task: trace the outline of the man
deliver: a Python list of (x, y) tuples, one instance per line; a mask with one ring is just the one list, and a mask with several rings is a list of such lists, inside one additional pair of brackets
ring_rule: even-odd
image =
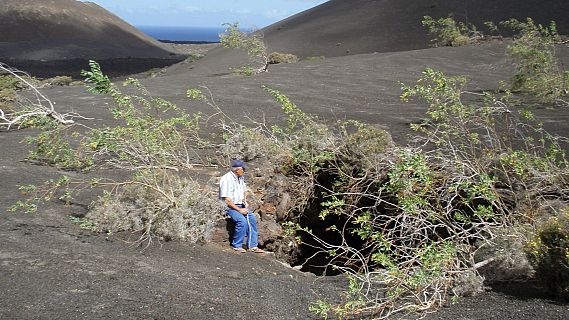
[(235, 224), (235, 231), (231, 243), (231, 247), (238, 252), (247, 252), (243, 247), (245, 238), (247, 238), (246, 246), (250, 252), (263, 253), (264, 251), (258, 248), (258, 239), (257, 222), (255, 217), (248, 209), (248, 204), (246, 200), (246, 187), (244, 179), (244, 174), (246, 167), (245, 163), (241, 160), (231, 160), (231, 170), (220, 178), (219, 196), (227, 205), (227, 213), (231, 218)]

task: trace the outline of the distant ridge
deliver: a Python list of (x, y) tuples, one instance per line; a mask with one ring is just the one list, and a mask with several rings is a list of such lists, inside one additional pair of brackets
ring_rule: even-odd
[(119, 58), (170, 58), (175, 54), (162, 44), (146, 35), (116, 16), (94, 3), (71, 0), (2, 0), (0, 7), (0, 59), (39, 60), (45, 61), (84, 58), (102, 59)]
[(565, 0), (332, 0), (264, 28), (265, 39), (271, 51), (288, 52), (304, 57), (309, 56), (324, 56), (329, 57), (363, 53), (405, 51), (425, 48), (429, 47), (429, 38), (426, 30), (421, 24), (422, 16), (429, 15), (436, 18), (447, 17), (449, 13), (453, 13), (456, 20), (469, 22), (481, 27), (485, 21), (499, 22), (511, 18), (524, 19), (529, 16), (541, 23), (549, 24), (552, 19), (557, 22), (558, 29), (561, 34), (569, 34), (569, 1)]

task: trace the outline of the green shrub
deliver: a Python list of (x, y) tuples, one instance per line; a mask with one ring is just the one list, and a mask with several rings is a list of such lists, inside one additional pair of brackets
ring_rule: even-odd
[[(47, 182), (38, 187), (33, 186), (22, 189), (28, 194), (28, 200), (18, 202), (14, 208), (21, 208), (29, 212), (35, 211), (38, 203), (55, 199), (68, 199), (81, 190), (88, 188), (95, 188), (105, 192), (86, 217), (87, 223), (91, 223), (97, 231), (113, 232), (127, 230), (141, 233), (138, 243), (146, 242), (150, 244), (154, 238), (169, 240), (175, 239), (195, 242), (205, 237), (212, 230), (213, 222), (223, 209), (218, 200), (195, 182), (187, 178), (194, 162), (198, 148), (206, 148), (209, 144), (198, 136), (200, 114), (188, 114), (180, 110), (173, 103), (151, 95), (136, 79), (127, 79), (123, 85), (132, 87), (131, 94), (125, 94), (103, 73), (96, 62), (90, 61), (91, 70), (83, 72), (92, 92), (98, 94), (108, 94), (114, 103), (108, 109), (115, 119), (114, 126), (92, 128), (73, 126), (62, 126), (53, 120), (38, 127), (43, 130), (36, 137), (28, 138), (28, 142), (37, 146), (30, 154), (30, 159), (61, 168), (89, 170), (92, 177), (89, 181), (80, 176), (74, 179), (66, 178)], [(101, 178), (100, 168), (118, 168), (124, 175), (123, 180), (112, 180)], [(191, 97), (204, 96), (200, 92), (188, 90), (187, 95)], [(41, 123), (38, 118), (29, 119)]]
[[(339, 317), (368, 316), (382, 317), (396, 312), (409, 313), (441, 306), (450, 297), (443, 293), (469, 295), (482, 291), (483, 279), (477, 270), (485, 265), (503, 268), (525, 261), (518, 255), (501, 253), (502, 249), (518, 249), (525, 238), (516, 229), (528, 221), (521, 208), (539, 207), (546, 191), (548, 196), (555, 194), (562, 199), (568, 199), (567, 184), (563, 179), (568, 171), (565, 159), (555, 139), (508, 105), (508, 95), (499, 96), (491, 93), (475, 94), (465, 91), (466, 78), (450, 77), (428, 68), (414, 86), (403, 86), (402, 100), (418, 99), (427, 103), (427, 119), (412, 126), (420, 135), (415, 137), (418, 147), (398, 147), (390, 145), (388, 135), (366, 125), (357, 130), (329, 129), (337, 149), (320, 148), (333, 151), (310, 170), (293, 170), (289, 174), (311, 174), (313, 189), (310, 211), (294, 216), (300, 219), (317, 211), (325, 230), (312, 221), (310, 232), (302, 231), (308, 239), (315, 239), (330, 259), (325, 267), (345, 273), (358, 280), (357, 292), (348, 294), (345, 303), (331, 305), (321, 302), (311, 308), (319, 314), (332, 313)], [(528, 276), (532, 271), (526, 263), (517, 270), (507, 273), (506, 277)], [(505, 235), (507, 241), (498, 238), (496, 246), (486, 245), (500, 235)], [(487, 255), (474, 254), (483, 247)], [(291, 126), (301, 132), (305, 126)], [(309, 162), (300, 162), (298, 166), (308, 166)]]
[(68, 86), (73, 82), (73, 78), (69, 76), (63, 75), (62, 76), (58, 76), (47, 79), (43, 81), (42, 81), (44, 85), (53, 86)]
[(246, 65), (234, 69), (233, 72), (236, 74), (247, 76), (252, 76), (256, 74), (255, 70), (252, 66)]
[(153, 68), (149, 70), (144, 73), (145, 74), (147, 78), (155, 78), (161, 76), (165, 73), (165, 68), (160, 68), (156, 67), (158, 68)]
[(297, 106), (286, 96), (277, 90), (264, 86), (262, 87), (273, 96), (277, 102), (281, 104), (282, 110), (287, 118), (287, 126), (283, 128), (274, 125), (271, 129), (276, 138), (289, 150), (292, 155), (292, 167), (299, 168), (313, 172), (319, 171), (322, 165), (333, 158), (336, 150), (338, 150), (339, 140), (342, 138), (339, 132), (334, 132), (328, 125), (321, 121), (315, 116), (306, 113)]
[(569, 94), (569, 71), (563, 70), (557, 62), (556, 54), (556, 45), (560, 43), (561, 39), (557, 31), (555, 22), (551, 22), (549, 26), (544, 26), (535, 23), (532, 19), (528, 18), (524, 23), (514, 19), (501, 23), (505, 26), (517, 32), (512, 43), (508, 47), (508, 54), (513, 59), (516, 69), (515, 75), (512, 80), (512, 90), (519, 91), (533, 95), (545, 102), (553, 102), (560, 98), (565, 97)]
[(238, 158), (249, 162), (261, 158), (268, 156), (266, 155), (277, 156), (281, 147), (276, 142), (268, 137), (258, 128), (250, 128), (242, 126), (237, 126), (231, 129), (226, 135), (223, 143), (220, 148), (220, 152), (228, 158)]
[(196, 148), (204, 147), (207, 143), (198, 136), (200, 114), (188, 114), (177, 109), (176, 105), (165, 100), (151, 95), (136, 79), (129, 78), (122, 84), (134, 89), (135, 93), (131, 95), (125, 94), (102, 73), (98, 64), (90, 60), (91, 71), (83, 71), (88, 83), (92, 84), (89, 89), (93, 93), (110, 95), (115, 103), (108, 110), (117, 121), (114, 127), (101, 127), (85, 130), (74, 127), (58, 126), (54, 121), (48, 121), (40, 115), (28, 118), (21, 126), (33, 126), (41, 128), (42, 132), (36, 136), (27, 138), (27, 142), (36, 146), (35, 150), (30, 152), (29, 159), (65, 169), (87, 169), (96, 164), (135, 171), (141, 168), (190, 167), (191, 155)]
[(549, 292), (562, 299), (569, 300), (569, 209), (566, 208), (558, 214), (558, 216), (548, 218), (547, 220), (538, 225), (535, 236), (532, 240), (528, 242), (527, 251), (531, 261), (536, 271), (536, 275), (546, 286)]
[(226, 23), (222, 25), (226, 28), (225, 32), (220, 35), (220, 42), (222, 46), (229, 48), (233, 48), (246, 50), (247, 53), (254, 62), (260, 64), (259, 68), (253, 69), (253, 73), (259, 73), (267, 71), (268, 65), (268, 55), (266, 46), (263, 41), (263, 36), (258, 32), (251, 32), (247, 33), (239, 30), (239, 23)]
[[(33, 123), (30, 122), (29, 126), (42, 128), (43, 126), (44, 131), (40, 132), (37, 136), (25, 138), (27, 143), (36, 147), (29, 152), (27, 159), (49, 165), (68, 170), (76, 170), (87, 169), (94, 164), (92, 157), (85, 157), (85, 151), (81, 145), (77, 140), (78, 135), (75, 135), (64, 128), (54, 127), (56, 128), (46, 129), (45, 126), (50, 124), (42, 124), (37, 121)], [(79, 145), (76, 149), (71, 146), (71, 143)], [(25, 127), (29, 123), (24, 123)], [(34, 118), (29, 120), (36, 120)]]
[(11, 75), (0, 75), (0, 109), (4, 109), (9, 107), (10, 103), (16, 100), (17, 96), (16, 91), (20, 90), (24, 88), (24, 86), (19, 79)]
[(262, 86), (266, 91), (272, 95), (277, 102), (281, 105), (283, 113), (287, 116), (287, 126), (284, 130), (275, 126), (272, 130), (277, 133), (286, 133), (290, 134), (303, 127), (310, 123), (313, 123), (317, 118), (308, 114), (303, 111), (297, 106), (286, 96), (277, 90), (271, 88), (267, 86)]
[(268, 56), (268, 60), (269, 64), (291, 63), (295, 63), (298, 62), (298, 58), (296, 55), (289, 53), (285, 53), (273, 52)]
[(0, 90), (8, 89), (13, 90), (20, 90), (24, 88), (25, 87), (23, 83), (18, 79), (15, 77), (11, 75), (0, 75)]
[(141, 240), (148, 240), (155, 238), (166, 240), (177, 240), (195, 242), (208, 239), (216, 222), (224, 212), (225, 208), (211, 192), (205, 192), (204, 188), (194, 181), (180, 176), (174, 172), (163, 170), (141, 171), (135, 179), (129, 182), (117, 193), (107, 193), (97, 201), (93, 209), (86, 216), (96, 231), (105, 232), (134, 231), (142, 233)]
[(431, 41), (434, 47), (445, 46), (460, 46), (470, 44), (480, 39), (481, 35), (476, 29), (474, 25), (455, 21), (451, 14), (449, 17), (436, 20), (429, 16), (424, 16), (422, 22), (423, 26), (427, 27), (431, 36), (434, 38)]
[(390, 134), (382, 128), (379, 128), (369, 124), (355, 123), (354, 124), (356, 128), (352, 133), (346, 133), (347, 138), (345, 142), (346, 148), (345, 153), (350, 155), (363, 169), (373, 165), (373, 159), (380, 155), (385, 153), (394, 145)]
[(190, 166), (191, 157), (195, 154), (195, 149), (204, 147), (208, 143), (199, 136), (200, 113), (189, 114), (182, 111), (174, 104), (159, 97), (152, 96), (141, 84), (138, 80), (131, 78), (124, 81), (123, 85), (131, 87), (134, 91), (133, 95), (125, 94), (102, 73), (97, 63), (90, 61), (91, 70), (83, 72), (86, 77), (86, 82), (91, 84), (89, 91), (98, 94), (107, 94), (112, 97), (114, 104), (109, 111), (117, 121), (117, 125), (113, 127), (103, 127), (90, 130), (85, 134), (80, 147), (84, 150), (91, 150), (86, 155), (112, 166), (125, 169), (179, 167), (186, 167)]

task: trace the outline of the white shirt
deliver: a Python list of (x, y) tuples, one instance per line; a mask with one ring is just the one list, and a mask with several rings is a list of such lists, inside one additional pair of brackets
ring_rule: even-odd
[(234, 204), (244, 204), (246, 187), (244, 177), (238, 177), (234, 172), (230, 171), (221, 177), (219, 187), (219, 197), (222, 201), (225, 198), (230, 198)]

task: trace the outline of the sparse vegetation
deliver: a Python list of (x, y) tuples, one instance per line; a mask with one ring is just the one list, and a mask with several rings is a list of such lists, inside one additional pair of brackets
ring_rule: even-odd
[(193, 53), (189, 54), (188, 58), (187, 58), (181, 63), (185, 64), (188, 64), (196, 61), (204, 57), (205, 55), (206, 54), (199, 52), (201, 53)]
[(73, 83), (73, 79), (71, 76), (63, 75), (62, 76), (58, 76), (47, 79), (41, 82), (45, 86), (67, 86)]
[(255, 69), (254, 73), (266, 72), (268, 69), (269, 61), (269, 57), (266, 46), (263, 41), (263, 38), (259, 31), (255, 31), (247, 33), (240, 30), (239, 27), (239, 23), (227, 23), (222, 26), (226, 27), (226, 31), (220, 35), (220, 42), (224, 47), (241, 49), (245, 50), (254, 63), (261, 65)]
[(165, 72), (165, 68), (154, 68), (145, 72), (145, 74), (147, 78), (153, 78), (158, 77), (164, 74)]
[(234, 69), (233, 71), (235, 74), (247, 76), (252, 76), (256, 74), (256, 72), (254, 68), (252, 66), (248, 65), (245, 65)]
[[(222, 211), (216, 201), (190, 180), (187, 171), (193, 167), (192, 161), (200, 158), (195, 150), (207, 147), (207, 143), (198, 136), (200, 114), (189, 115), (179, 110), (173, 103), (152, 96), (136, 79), (127, 79), (123, 84), (135, 90), (138, 94), (125, 94), (103, 74), (98, 64), (91, 60), (91, 69), (83, 73), (91, 85), (89, 90), (96, 94), (106, 94), (112, 97), (114, 104), (109, 110), (117, 121), (117, 126), (83, 130), (75, 127), (53, 125), (43, 127), (44, 131), (27, 141), (37, 146), (30, 156), (34, 160), (69, 170), (84, 170), (95, 172), (101, 168), (116, 168), (132, 173), (131, 177), (117, 181), (99, 177), (86, 180), (64, 177), (55, 181), (49, 181), (39, 187), (29, 186), (23, 189), (28, 195), (28, 199), (17, 204), (12, 209), (21, 208), (29, 212), (35, 211), (39, 202), (55, 199), (71, 200), (78, 189), (95, 188), (103, 190), (104, 194), (87, 217), (94, 230), (109, 232), (128, 230), (141, 233), (136, 243), (150, 244), (154, 239), (181, 239), (195, 242), (205, 237), (210, 230), (212, 222)], [(197, 215), (188, 208), (202, 213)]]
[[(218, 109), (224, 140), (218, 149), (222, 157), (254, 161), (269, 174), (262, 184), (280, 197), (283, 211), (277, 219), (286, 227), (289, 249), (301, 252), (310, 259), (324, 256), (323, 273), (344, 273), (350, 281), (344, 302), (334, 303), (318, 300), (309, 309), (321, 317), (353, 318), (370, 317), (381, 319), (438, 308), (449, 300), (482, 291), (485, 269), (493, 270), (494, 280), (509, 280), (533, 275), (521, 248), (525, 246), (537, 275), (557, 296), (568, 297), (569, 219), (566, 208), (545, 219), (537, 211), (552, 197), (565, 204), (569, 201), (569, 170), (560, 139), (547, 133), (528, 111), (510, 105), (510, 93), (468, 92), (466, 78), (449, 76), (432, 69), (426, 69), (414, 85), (402, 85), (401, 99), (419, 101), (427, 106), (426, 120), (411, 126), (417, 132), (416, 145), (404, 147), (395, 145), (388, 132), (373, 125), (347, 120), (328, 123), (303, 111), (281, 92), (268, 86), (263, 87), (281, 106), (285, 117), (283, 126), (258, 123), (251, 127), (231, 122)], [(97, 187), (104, 191), (84, 220), (76, 220), (81, 226), (101, 232), (133, 231), (140, 235), (137, 242), (149, 245), (154, 239), (198, 241), (207, 238), (215, 220), (224, 210), (209, 189), (188, 178), (192, 166), (204, 164), (199, 152), (213, 145), (199, 135), (201, 114), (185, 114), (172, 103), (153, 96), (134, 78), (123, 82), (135, 93), (125, 94), (92, 62), (90, 71), (83, 72), (93, 93), (110, 95), (114, 104), (110, 110), (118, 125), (78, 131), (51, 123), (36, 137), (29, 140), (38, 146), (30, 157), (37, 161), (67, 169), (93, 170), (108, 167), (133, 173), (126, 180), (117, 181), (99, 178), (79, 182), (66, 177), (38, 186), (21, 186), (30, 198), (15, 205), (29, 212), (36, 210), (38, 202), (54, 199), (69, 202), (76, 188)], [(558, 72), (553, 51), (558, 37), (554, 28), (511, 20), (505, 24), (522, 32), (509, 49), (518, 66), (514, 88), (541, 98), (558, 100), (567, 94), (567, 73)], [(452, 17), (436, 20), (426, 16), (423, 22), (435, 36), (435, 45), (463, 45), (479, 38), (475, 27), (455, 22)], [(265, 71), (270, 60), (260, 36), (240, 32), (237, 24), (230, 24), (221, 42), (226, 46), (246, 49), (250, 56), (263, 60), (264, 67), (244, 69), (250, 75)], [(196, 88), (185, 93), (191, 99), (207, 102), (209, 98)], [(536, 228), (535, 235), (527, 231)]]
[[(30, 125), (30, 123), (36, 121), (45, 122), (44, 118), (49, 118), (61, 124), (67, 125), (74, 123), (73, 118), (78, 116), (72, 113), (62, 114), (56, 111), (53, 102), (39, 90), (35, 80), (25, 73), (0, 63), (0, 129), (10, 130), (16, 128), (18, 129)], [(21, 96), (17, 92), (25, 88), (32, 92), (33, 98)]]
[(10, 74), (0, 75), (0, 92), (1, 96), (4, 101), (12, 101), (15, 99), (16, 91), (21, 90), (25, 87), (20, 80), (14, 76)]
[(268, 63), (271, 64), (292, 63), (294, 63), (298, 62), (298, 58), (296, 55), (289, 53), (285, 53), (273, 52), (269, 55), (268, 59)]
[[(29, 127), (38, 127), (43, 130), (36, 136), (30, 136), (26, 138), (26, 142), (35, 147), (30, 151), (27, 159), (39, 163), (45, 164), (67, 170), (84, 170), (89, 168), (94, 165), (94, 159), (86, 156), (88, 152), (78, 139), (81, 137), (73, 128), (67, 127), (60, 127), (52, 121), (42, 124), (37, 120), (29, 123)], [(72, 148), (71, 144), (79, 146), (76, 148)]]
[(16, 91), (22, 89), (21, 84), (18, 79), (11, 75), (0, 75), (0, 109), (4, 110), (8, 110), (11, 104), (16, 100), (17, 96)]
[(557, 30), (555, 22), (551, 22), (549, 26), (544, 26), (537, 24), (529, 17), (524, 23), (514, 19), (501, 23), (516, 32), (513, 41), (508, 47), (508, 53), (513, 60), (516, 67), (516, 72), (512, 80), (512, 90), (521, 92), (535, 96), (544, 102), (556, 102), (562, 105), (569, 105), (569, 102), (565, 99), (569, 94), (569, 71), (563, 70), (561, 66), (557, 63), (556, 52), (556, 46), (562, 42)]
[(569, 300), (569, 209), (566, 208), (555, 216), (551, 217), (546, 217), (542, 222), (538, 224), (535, 236), (528, 244), (526, 248), (536, 271), (536, 275), (547, 287), (550, 293), (562, 299)]
[(436, 20), (429, 16), (424, 16), (422, 22), (423, 26), (427, 27), (430, 34), (433, 38), (431, 41), (433, 46), (437, 47), (444, 46), (460, 46), (470, 44), (478, 41), (482, 38), (482, 34), (478, 31), (474, 25), (456, 21), (452, 15), (450, 15), (446, 18), (440, 18)]
[[(530, 17), (524, 22), (513, 19), (499, 23), (514, 32), (513, 42), (507, 46), (508, 54), (514, 62), (516, 70), (511, 82), (511, 90), (535, 96), (542, 102), (567, 106), (569, 103), (566, 98), (569, 94), (569, 71), (564, 70), (557, 62), (556, 53), (556, 46), (562, 43), (561, 38), (557, 32), (556, 24), (552, 21), (548, 27), (535, 23)], [(429, 29), (429, 33), (433, 36), (432, 42), (434, 46), (458, 46), (478, 42), (485, 37), (473, 25), (455, 21), (452, 15), (447, 18), (442, 18), (435, 20), (429, 16), (424, 17), (422, 24)], [(491, 33), (499, 34), (498, 26), (492, 22), (486, 22), (485, 25)]]
[(92, 222), (87, 219), (86, 219), (83, 217), (73, 216), (69, 216), (69, 220), (74, 223), (78, 225), (81, 229), (95, 232), (96, 231), (96, 227), (95, 226)]
[[(524, 209), (538, 207), (542, 202), (542, 191), (547, 190), (563, 201), (568, 201), (566, 174), (568, 169), (565, 158), (555, 139), (525, 119), (523, 112), (514, 117), (506, 96), (498, 97), (488, 93), (474, 95), (476, 103), (465, 105), (465, 78), (449, 77), (428, 68), (415, 86), (403, 86), (402, 99), (418, 98), (425, 101), (429, 107), (426, 121), (413, 127), (425, 137), (421, 144), (429, 147), (425, 151), (420, 148), (382, 148), (366, 153), (352, 154), (354, 148), (337, 145), (339, 150), (346, 150), (345, 157), (338, 151), (311, 169), (315, 194), (325, 199), (319, 203), (319, 217), (326, 226), (326, 233), (313, 229), (307, 233), (317, 242), (311, 242), (326, 251), (329, 257), (329, 268), (349, 275), (352, 282), (345, 304), (333, 305), (320, 301), (312, 307), (315, 312), (339, 317), (366, 316), (386, 318), (396, 313), (417, 312), (439, 306), (452, 295), (470, 295), (480, 291), (483, 281), (478, 269), (506, 262), (506, 257), (495, 252), (491, 257), (476, 254), (480, 248), (484, 248), (499, 234), (507, 233), (509, 238), (502, 246), (524, 243), (526, 235), (517, 233), (518, 225), (530, 224), (535, 217)], [(518, 268), (505, 275), (511, 279), (513, 275), (525, 277), (531, 275), (531, 270)], [(338, 236), (330, 240), (329, 232), (336, 232)]]

